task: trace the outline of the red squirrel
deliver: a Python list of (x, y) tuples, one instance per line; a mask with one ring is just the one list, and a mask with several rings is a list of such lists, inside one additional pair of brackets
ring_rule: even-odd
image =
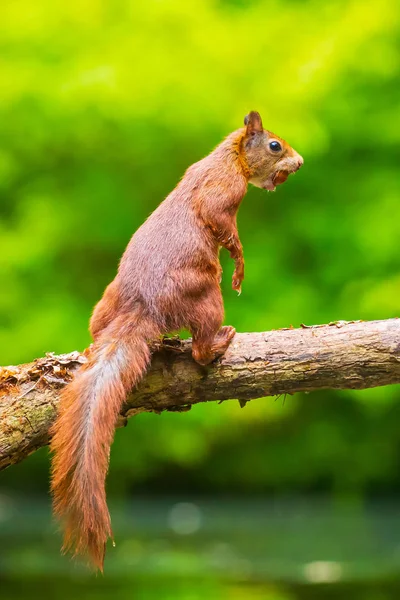
[(121, 260), (116, 277), (107, 287), (102, 298), (95, 307), (90, 323), (90, 332), (94, 340), (86, 363), (62, 392), (59, 413), (52, 430), (52, 488), (54, 512), (65, 528), (63, 550), (87, 556), (96, 568), (103, 570), (106, 542), (112, 535), (110, 517), (106, 501), (105, 485), (110, 449), (119, 412), (128, 394), (144, 375), (151, 359), (149, 344), (163, 334), (185, 328), (192, 333), (192, 358), (201, 365), (207, 365), (226, 351), (235, 334), (233, 326), (222, 326), (224, 310), (220, 286), (221, 273), (219, 250), (221, 246), (227, 249), (235, 264), (231, 287), (240, 293), (244, 274), (244, 259), (237, 227), (237, 212), (249, 184), (272, 191), (303, 165), (303, 158), (282, 139), (264, 128), (259, 113), (252, 110), (245, 118), (243, 127), (233, 132), (206, 157), (189, 167), (178, 185), (133, 235)]

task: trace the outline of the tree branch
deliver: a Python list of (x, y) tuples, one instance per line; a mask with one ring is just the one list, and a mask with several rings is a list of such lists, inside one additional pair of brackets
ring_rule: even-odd
[[(164, 340), (155, 351), (150, 369), (146, 377), (128, 399), (121, 413), (121, 424), (130, 416), (145, 411), (161, 412), (165, 410), (176, 411), (188, 410), (192, 404), (208, 401), (238, 399), (243, 406), (250, 399), (282, 394), (321, 389), (358, 389), (400, 383), (400, 318), (383, 321), (361, 322), (337, 322), (329, 325), (277, 330), (264, 333), (237, 334), (224, 357), (211, 366), (202, 367), (193, 361), (190, 354), (190, 340), (184, 341), (174, 338)], [(18, 462), (48, 442), (48, 431), (56, 413), (60, 389), (70, 380), (76, 370), (86, 359), (83, 354), (74, 352), (57, 356), (52, 354), (25, 365), (0, 368), (0, 469)]]

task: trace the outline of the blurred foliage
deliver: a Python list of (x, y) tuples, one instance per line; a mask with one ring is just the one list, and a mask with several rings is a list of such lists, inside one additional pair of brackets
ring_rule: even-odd
[[(267, 1), (215, 0), (191, 1), (56, 0), (3, 0), (0, 10), (0, 328), (0, 365), (28, 361), (48, 351), (65, 352), (88, 345), (87, 323), (91, 309), (115, 273), (119, 259), (132, 233), (176, 184), (186, 167), (208, 153), (230, 131), (240, 126), (249, 109), (260, 110), (266, 127), (289, 141), (305, 157), (305, 167), (272, 195), (253, 188), (247, 193), (238, 219), (246, 260), (246, 278), (240, 298), (230, 289), (231, 260), (223, 253), (226, 320), (242, 331), (321, 323), (341, 319), (375, 319), (399, 316), (400, 158), (400, 7), (397, 0)], [(242, 410), (234, 403), (195, 407), (189, 414), (141, 415), (115, 436), (109, 490), (121, 496), (140, 488), (159, 492), (188, 487), (204, 491), (330, 490), (352, 492), (400, 489), (399, 387), (355, 393), (321, 393), (278, 400), (257, 400)], [(45, 449), (1, 476), (5, 486), (45, 491), (49, 469)]]

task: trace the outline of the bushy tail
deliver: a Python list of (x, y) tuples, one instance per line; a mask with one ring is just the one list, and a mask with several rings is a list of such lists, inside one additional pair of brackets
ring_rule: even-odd
[(59, 415), (52, 429), (51, 449), (54, 453), (52, 463), (52, 488), (54, 513), (63, 522), (65, 529), (63, 550), (88, 556), (96, 567), (103, 571), (106, 540), (112, 536), (110, 517), (106, 502), (105, 481), (108, 468), (110, 447), (113, 439), (116, 421), (122, 405), (131, 389), (142, 377), (150, 361), (150, 351), (146, 340), (156, 337), (159, 333), (154, 323), (137, 315), (125, 315), (117, 318), (96, 340), (88, 362), (62, 393)]

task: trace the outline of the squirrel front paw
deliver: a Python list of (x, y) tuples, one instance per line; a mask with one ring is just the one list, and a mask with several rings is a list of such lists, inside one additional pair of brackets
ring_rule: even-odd
[(238, 295), (242, 294), (241, 293), (241, 280), (236, 278), (233, 278), (232, 281), (232, 288), (233, 290), (238, 292)]
[(244, 278), (244, 274), (243, 270), (236, 270), (235, 268), (232, 279), (232, 288), (233, 290), (238, 292), (238, 295), (242, 294), (241, 293), (241, 285)]

